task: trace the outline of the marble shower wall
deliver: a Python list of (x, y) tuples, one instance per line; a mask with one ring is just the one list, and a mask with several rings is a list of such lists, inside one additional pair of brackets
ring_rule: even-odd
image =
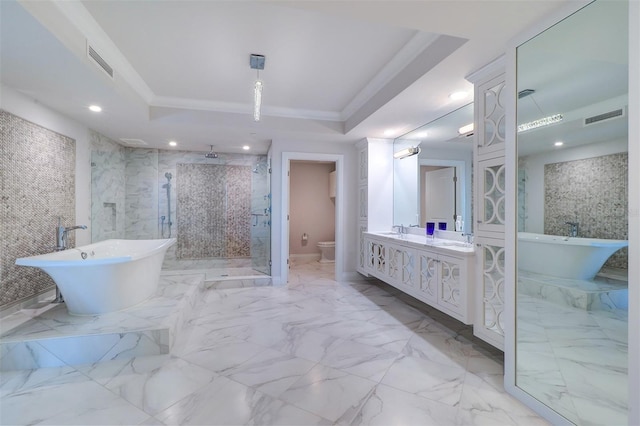
[[(0, 309), (50, 290), (55, 286), (49, 275), (35, 268), (15, 266), (15, 258), (47, 253), (52, 251), (55, 245), (55, 229), (59, 216), (63, 225), (75, 225), (75, 140), (32, 123), (0, 109), (0, 197), (1, 201), (0, 220)], [(75, 243), (73, 232), (69, 242), (72, 247)]]
[(126, 181), (125, 200), (125, 234), (127, 239), (159, 239), (158, 216), (158, 149), (126, 148), (125, 155), (125, 177)]
[[(628, 240), (628, 153), (614, 154), (574, 161), (546, 164), (544, 170), (544, 191), (545, 195), (544, 226), (544, 234), (567, 235), (567, 221), (579, 222), (579, 237)], [(613, 255), (604, 266), (611, 268), (628, 269), (628, 253), (626, 247)]]
[(91, 155), (91, 188), (92, 198), (91, 202), (92, 232), (92, 243), (114, 238), (126, 238), (125, 227), (125, 212), (126, 152), (125, 148), (109, 138), (90, 129)]

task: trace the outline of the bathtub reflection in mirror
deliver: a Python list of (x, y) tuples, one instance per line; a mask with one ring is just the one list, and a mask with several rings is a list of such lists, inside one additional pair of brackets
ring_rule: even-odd
[(517, 102), (518, 196), (517, 215), (518, 237), (518, 273), (516, 303), (516, 385), (574, 424), (627, 424), (627, 314), (628, 294), (627, 271), (627, 196), (628, 172), (627, 155), (628, 3), (598, 0), (517, 48)]

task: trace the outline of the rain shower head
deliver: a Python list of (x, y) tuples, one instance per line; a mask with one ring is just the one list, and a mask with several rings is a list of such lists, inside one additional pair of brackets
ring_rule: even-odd
[(210, 145), (211, 149), (210, 152), (206, 153), (205, 156), (205, 157), (210, 159), (214, 159), (218, 158), (218, 154), (213, 151), (213, 145)]

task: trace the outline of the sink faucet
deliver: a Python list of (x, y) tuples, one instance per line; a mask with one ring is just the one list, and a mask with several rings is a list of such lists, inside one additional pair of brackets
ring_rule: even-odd
[(402, 225), (395, 225), (391, 228), (397, 228), (398, 233), (399, 233), (401, 237), (402, 235), (407, 233), (406, 227), (405, 226), (401, 224)]
[(564, 223), (569, 226), (569, 236), (572, 237), (578, 237), (579, 227), (579, 223), (577, 222), (572, 222), (568, 221)]

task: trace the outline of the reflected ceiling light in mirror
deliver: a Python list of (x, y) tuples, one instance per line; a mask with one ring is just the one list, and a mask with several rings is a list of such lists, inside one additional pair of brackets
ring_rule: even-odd
[(177, 146), (177, 142), (175, 141), (169, 141), (169, 146), (173, 147)]
[(468, 95), (468, 93), (464, 91), (458, 91), (450, 94), (449, 97), (452, 100), (460, 100), (466, 98)]
[(90, 111), (95, 112), (101, 112), (102, 110), (102, 108), (100, 106), (96, 105), (91, 105), (88, 107)]
[(384, 136), (393, 136), (396, 132), (396, 130), (394, 129), (387, 129), (383, 132)]
[(522, 132), (533, 129), (546, 126), (557, 123), (563, 120), (563, 114), (556, 114), (551, 116), (550, 116), (539, 119), (529, 122), (518, 125), (518, 132)]
[(245, 144), (242, 148), (244, 151), (245, 149), (245, 151), (250, 149), (250, 146), (246, 145)]
[(461, 127), (458, 129), (458, 133), (461, 135), (466, 135), (473, 132), (474, 128), (474, 123), (471, 123)]
[(561, 141), (556, 141), (554, 144), (554, 146), (559, 147), (564, 145), (565, 144)]
[(399, 159), (401, 159), (415, 155), (420, 153), (420, 148), (418, 147), (410, 147), (403, 149), (394, 153), (394, 158)]
[(412, 134), (412, 138), (419, 139), (426, 139), (428, 135), (428, 132), (426, 131), (421, 131), (423, 132), (419, 132), (413, 135)]

